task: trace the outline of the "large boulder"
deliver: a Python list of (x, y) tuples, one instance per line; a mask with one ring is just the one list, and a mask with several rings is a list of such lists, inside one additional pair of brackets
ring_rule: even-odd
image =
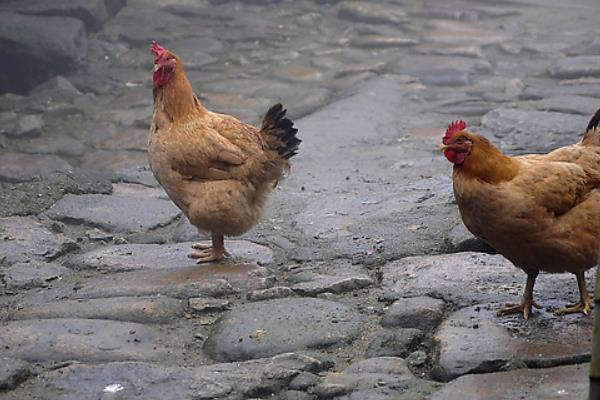
[(96, 31), (100, 30), (104, 23), (126, 5), (127, 0), (56, 0), (52, 1), (42, 0), (28, 0), (27, 2), (21, 1), (12, 1), (0, 6), (0, 10), (13, 12), (30, 15), (51, 16), (69, 17), (79, 19), (83, 22), (88, 31)]
[(0, 75), (0, 92), (24, 93), (50, 77), (62, 72), (67, 72), (82, 61), (86, 56), (87, 51), (86, 32), (84, 25), (81, 20), (68, 17), (50, 17), (18, 14), (12, 12), (0, 11), (0, 50), (5, 60)]

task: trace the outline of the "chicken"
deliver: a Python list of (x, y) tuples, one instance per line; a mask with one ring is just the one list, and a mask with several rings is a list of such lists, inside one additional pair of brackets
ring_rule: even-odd
[(243, 123), (231, 116), (211, 112), (204, 107), (194, 93), (184, 71), (182, 59), (153, 41), (151, 49), (154, 55), (153, 89), (154, 111), (151, 125), (148, 151), (151, 170), (170, 198), (183, 212), (193, 225), (202, 231), (209, 231), (212, 236), (212, 245), (196, 243), (190, 256), (200, 263), (220, 260), (225, 256), (224, 235), (242, 235), (258, 222), (268, 195), (285, 172), (290, 168), (289, 159), (297, 153), (300, 141), (297, 137), (293, 122), (285, 117), (286, 112), (280, 104), (275, 105), (267, 111), (260, 129)]
[(592, 118), (580, 143), (560, 148), (547, 154), (512, 157), (506, 156), (484, 137), (468, 132), (464, 121), (456, 121), (449, 125), (443, 138), (441, 147), (446, 158), (453, 164), (453, 186), (455, 196), (463, 222), (470, 232), (487, 242), (515, 265), (528, 275), (522, 303), (509, 305), (496, 311), (498, 316), (521, 312), (526, 320), (534, 307), (539, 308), (533, 299), (534, 284), (540, 270), (552, 273), (572, 272), (576, 276), (580, 294), (580, 301), (557, 311), (557, 315), (580, 312), (586, 315), (590, 312), (591, 303), (584, 279), (584, 272), (596, 265), (600, 221), (600, 109)]

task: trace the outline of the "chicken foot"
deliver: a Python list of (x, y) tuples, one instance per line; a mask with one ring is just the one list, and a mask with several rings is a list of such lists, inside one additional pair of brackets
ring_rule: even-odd
[(568, 304), (563, 308), (560, 309), (555, 312), (555, 315), (562, 315), (581, 312), (585, 315), (589, 315), (591, 310), (592, 298), (588, 292), (585, 281), (584, 272), (576, 272), (575, 274), (576, 276), (580, 294), (580, 300), (578, 303)]
[(192, 249), (203, 250), (198, 252), (193, 252), (188, 256), (193, 259), (196, 259), (198, 264), (203, 263), (214, 261), (222, 260), (227, 254), (224, 247), (224, 239), (223, 235), (217, 234), (212, 234), (212, 243), (211, 245), (199, 243), (192, 245)]
[(532, 306), (538, 309), (542, 307), (533, 300), (533, 289), (538, 272), (534, 272), (536, 273), (527, 274), (527, 280), (522, 302), (519, 304), (507, 303), (505, 307), (497, 310), (496, 315), (499, 316), (522, 313), (525, 320), (527, 320), (532, 310)]

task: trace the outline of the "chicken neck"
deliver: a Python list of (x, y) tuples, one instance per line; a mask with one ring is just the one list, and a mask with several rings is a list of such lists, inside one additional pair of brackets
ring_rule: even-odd
[(174, 74), (170, 81), (162, 87), (153, 90), (155, 108), (162, 110), (171, 121), (180, 121), (187, 118), (200, 116), (208, 112), (196, 97), (191, 85), (184, 72), (183, 69), (178, 69)]
[(463, 164), (454, 166), (455, 172), (463, 176), (482, 180), (489, 183), (494, 184), (511, 180), (517, 175), (519, 168), (519, 161), (505, 155), (490, 142), (486, 139), (480, 136), (480, 140), (473, 147)]

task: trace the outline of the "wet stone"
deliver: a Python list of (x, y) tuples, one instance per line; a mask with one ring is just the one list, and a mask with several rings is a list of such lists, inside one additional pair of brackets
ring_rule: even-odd
[(509, 369), (512, 364), (521, 363), (533, 368), (539, 368), (587, 361), (590, 355), (591, 328), (592, 321), (579, 315), (570, 315), (558, 317), (545, 310), (536, 310), (534, 315), (525, 321), (521, 315), (514, 315), (500, 318), (494, 314), (498, 304), (487, 304), (468, 307), (450, 314), (439, 328), (436, 337), (440, 344), (439, 363), (435, 372), (436, 376), (444, 382), (468, 373), (496, 372)]
[(406, 13), (401, 8), (388, 5), (378, 4), (370, 2), (354, 1), (341, 3), (338, 12), (339, 17), (351, 21), (372, 24), (382, 23), (386, 24), (399, 25), (407, 21)]
[(199, 313), (212, 312), (217, 312), (226, 310), (231, 308), (231, 303), (226, 300), (206, 298), (196, 298), (189, 298), (189, 308), (194, 311)]
[[(8, 12), (0, 12), (0, 40), (10, 43), (20, 51), (6, 54), (14, 56), (11, 64), (6, 66), (0, 83), (3, 92), (24, 93), (55, 73), (68, 71), (73, 65), (80, 63), (87, 52), (87, 43), (85, 39), (85, 29), (81, 21), (73, 18), (53, 17), (26, 15)], [(31, 73), (23, 75), (23, 68)]]
[(69, 318), (90, 319), (101, 319), (145, 323), (167, 323), (184, 315), (184, 309), (182, 301), (163, 296), (158, 297), (117, 297), (102, 299), (59, 300), (47, 303), (18, 306), (16, 310), (10, 312), (9, 318), (14, 320), (37, 319)]
[(274, 73), (275, 76), (285, 81), (298, 82), (315, 82), (319, 81), (323, 78), (323, 74), (319, 71), (309, 66), (298, 64), (288, 64), (275, 68)]
[(386, 327), (394, 326), (405, 328), (415, 328), (427, 331), (431, 331), (440, 323), (443, 316), (445, 305), (444, 301), (425, 296), (420, 297), (404, 298), (395, 301), (386, 312), (382, 319), (382, 325)]
[(491, 29), (475, 22), (462, 22), (443, 20), (435, 20), (431, 22), (431, 27), (424, 36), (425, 40), (436, 43), (454, 45), (488, 45), (501, 42), (504, 38), (500, 33), (495, 32)]
[(44, 120), (42, 116), (38, 114), (33, 114), (31, 115), (26, 115), (20, 118), (14, 131), (7, 131), (6, 134), (7, 136), (17, 138), (30, 138), (39, 136), (41, 134), (44, 124)]
[(328, 373), (316, 387), (312, 391), (320, 398), (331, 398), (342, 395), (361, 390), (379, 388), (386, 386), (394, 386), (395, 384), (414, 379), (414, 375), (410, 371), (402, 358), (390, 357), (381, 357), (377, 358), (370, 358), (353, 363), (340, 373)]
[(305, 390), (316, 385), (319, 381), (319, 376), (315, 374), (308, 372), (303, 372), (294, 377), (290, 383), (289, 388), (293, 390)]
[(584, 131), (588, 121), (588, 117), (554, 112), (530, 111), (502, 108), (491, 111), (481, 118), (482, 132), (486, 135), (492, 135), (492, 142), (501, 139), (508, 149), (519, 152), (547, 152), (558, 147), (575, 143), (581, 139), (579, 135)]
[(325, 368), (322, 363), (311, 357), (289, 353), (270, 358), (226, 364), (216, 364), (191, 368), (164, 366), (140, 362), (114, 362), (97, 365), (75, 364), (59, 370), (48, 372), (22, 386), (16, 391), (9, 393), (7, 399), (12, 400), (28, 398), (61, 398), (65, 400), (95, 400), (107, 396), (114, 397), (106, 390), (111, 384), (122, 389), (115, 394), (120, 398), (142, 398), (146, 400), (161, 400), (173, 398), (202, 400), (207, 399), (226, 398), (230, 400), (240, 400), (255, 398), (253, 394), (262, 396), (278, 393), (284, 389), (294, 377), (303, 372), (317, 372)]
[(585, 77), (600, 77), (600, 55), (593, 56), (581, 56), (564, 58), (559, 60), (548, 68), (548, 73), (553, 77), (563, 79), (567, 79)]
[(366, 358), (377, 357), (385, 357), (389, 356), (406, 357), (419, 345), (424, 337), (424, 333), (420, 329), (410, 328), (399, 328), (395, 329), (387, 329), (383, 330), (376, 335), (371, 342), (365, 354)]
[(41, 0), (33, 0), (15, 7), (14, 4), (7, 4), (2, 9), (12, 10), (24, 14), (47, 16), (54, 16), (73, 17), (81, 19), (88, 31), (96, 31), (100, 29), (104, 22), (112, 16), (125, 5), (126, 0), (73, 0), (66, 2), (48, 2)]
[(61, 234), (55, 234), (33, 219), (28, 217), (10, 217), (6, 218), (0, 218), (0, 264), (5, 264), (10, 265), (21, 262), (27, 262), (31, 260), (42, 261), (50, 261), (75, 247), (75, 243)]
[(27, 288), (45, 286), (49, 281), (57, 279), (71, 272), (69, 269), (57, 264), (37, 262), (34, 262), (27, 263), (17, 263), (0, 273), (3, 277), (5, 283), (8, 288)]
[(431, 400), (464, 400), (466, 392), (471, 400), (494, 400), (519, 398), (526, 399), (549, 399), (556, 398), (581, 399), (588, 399), (589, 383), (589, 364), (579, 364), (551, 368), (533, 369), (519, 369), (510, 371), (485, 374), (478, 374), (462, 376), (446, 385), (432, 396)]
[[(189, 266), (184, 266), (154, 270), (142, 270), (107, 276), (88, 280), (83, 286), (78, 288), (74, 297), (81, 298), (100, 298), (120, 296), (138, 296), (161, 295), (184, 299), (202, 296), (222, 296), (232, 294), (237, 292), (264, 289), (273, 285), (274, 278), (266, 268), (253, 264), (218, 264), (196, 265), (192, 262)], [(58, 288), (58, 293), (62, 293)], [(52, 291), (48, 295), (53, 295)]]
[(61, 361), (68, 360), (91, 361), (151, 360), (158, 360), (164, 355), (165, 349), (159, 342), (157, 330), (141, 324), (99, 320), (73, 319), (45, 319), (43, 320), (28, 320), (3, 323), (0, 332), (0, 357), (17, 357), (29, 361)]
[(312, 277), (311, 281), (297, 284), (291, 287), (293, 291), (301, 295), (314, 296), (321, 293), (332, 293), (339, 294), (359, 289), (373, 285), (373, 280), (366, 275), (345, 276), (317, 275)]
[[(78, 255), (67, 261), (68, 265), (75, 269), (87, 269), (107, 271), (127, 271), (143, 269), (161, 269), (192, 266), (197, 264), (187, 256), (193, 251), (192, 246), (194, 242), (159, 245), (155, 244), (131, 244), (103, 247), (84, 254)], [(238, 260), (246, 262), (254, 262), (260, 264), (270, 264), (273, 260), (272, 251), (268, 248), (251, 242), (239, 240), (225, 240), (225, 247), (232, 256), (233, 260)], [(199, 270), (204, 266), (198, 266)], [(219, 263), (210, 263), (217, 265)]]
[(251, 301), (258, 301), (289, 297), (294, 296), (294, 291), (288, 287), (277, 286), (271, 288), (260, 290), (251, 291), (247, 295), (247, 299)]
[(30, 96), (35, 97), (37, 101), (47, 106), (50, 102), (71, 101), (83, 94), (66, 78), (62, 76), (56, 76), (44, 82), (36, 87), (30, 92)]
[(57, 171), (61, 172), (65, 172), (72, 169), (71, 165), (63, 159), (55, 155), (26, 154), (16, 153), (5, 153), (0, 156), (0, 181), (17, 182), (23, 182), (50, 175)]
[(168, 224), (180, 214), (180, 210), (173, 205), (171, 201), (161, 199), (141, 197), (129, 197), (91, 194), (77, 196), (73, 195), (66, 195), (49, 209), (46, 213), (50, 218), (64, 222), (80, 224), (100, 228), (110, 232), (137, 232), (150, 230)]
[(418, 43), (416, 40), (408, 38), (402, 37), (392, 37), (372, 35), (370, 36), (363, 36), (357, 37), (351, 40), (351, 44), (356, 47), (361, 48), (369, 49), (378, 48), (391, 48), (412, 46)]
[(558, 95), (546, 98), (536, 103), (536, 107), (541, 110), (554, 111), (572, 114), (580, 114), (589, 117), (594, 114), (598, 107), (597, 100), (590, 97), (574, 95)]
[[(425, 295), (441, 299), (459, 306), (463, 306), (487, 302), (515, 302), (520, 300), (526, 278), (525, 274), (502, 256), (471, 252), (462, 252), (453, 254), (430, 256), (408, 257), (386, 264), (383, 268), (382, 286), (388, 297), (394, 299), (410, 296), (414, 297)], [(570, 301), (564, 287), (570, 286), (576, 291), (576, 284), (572, 274), (542, 274), (537, 279), (533, 295), (542, 306), (548, 299), (557, 298), (565, 302)]]
[(5, 357), (0, 357), (0, 392), (16, 388), (19, 384), (27, 379), (32, 374), (28, 363), (20, 359)]
[(277, 299), (240, 305), (224, 315), (216, 324), (204, 346), (205, 351), (214, 359), (220, 361), (231, 361), (257, 358), (292, 351), (331, 346), (350, 342), (359, 334), (362, 323), (361, 316), (345, 305), (326, 300), (308, 298), (292, 299)]

